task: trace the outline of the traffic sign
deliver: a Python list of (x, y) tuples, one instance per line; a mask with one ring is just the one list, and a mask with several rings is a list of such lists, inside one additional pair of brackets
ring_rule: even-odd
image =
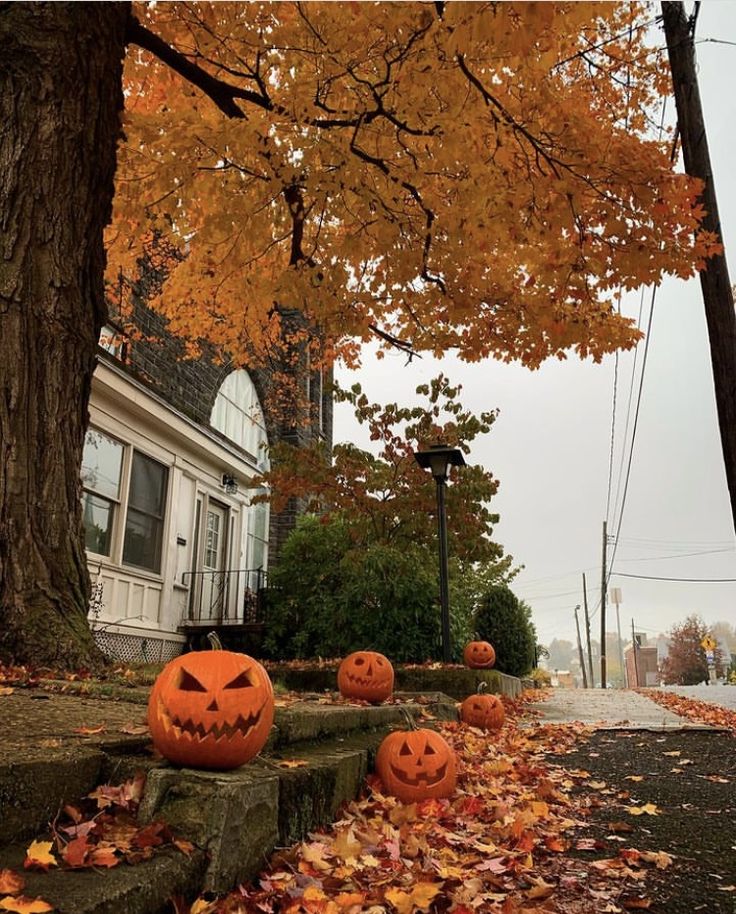
[(710, 652), (714, 651), (717, 647), (717, 643), (715, 639), (710, 635), (706, 635), (701, 641), (701, 645), (705, 650)]

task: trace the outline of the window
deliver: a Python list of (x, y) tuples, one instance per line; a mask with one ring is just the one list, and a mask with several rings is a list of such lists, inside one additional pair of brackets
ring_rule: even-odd
[(92, 428), (87, 431), (82, 465), (83, 515), (86, 548), (93, 553), (111, 558), (111, 560), (158, 573), (160, 569), (168, 475), (167, 468), (155, 460), (98, 430)]
[(123, 563), (159, 572), (160, 566), (167, 474), (166, 468), (154, 460), (136, 451), (133, 453), (123, 551)]
[(94, 429), (89, 429), (86, 436), (82, 468), (83, 500), (83, 514), (86, 548), (90, 551), (103, 556), (110, 556), (114, 520), (119, 507), (121, 474), (124, 449), (123, 444)]
[[(247, 522), (248, 526), (247, 535), (246, 567), (251, 570), (267, 567), (267, 557), (269, 530), (269, 502), (261, 502), (256, 504), (251, 504), (247, 512)], [(267, 494), (265, 489), (261, 489), (256, 493), (260, 495)]]
[(110, 325), (104, 325), (100, 333), (98, 344), (101, 348), (120, 361), (125, 362), (127, 355), (127, 343), (121, 331)]
[(221, 386), (214, 405), (210, 419), (211, 426), (220, 432), (255, 458), (259, 471), (268, 469), (267, 445), (268, 441), (264, 418), (257, 392), (247, 371), (237, 370), (229, 374)]

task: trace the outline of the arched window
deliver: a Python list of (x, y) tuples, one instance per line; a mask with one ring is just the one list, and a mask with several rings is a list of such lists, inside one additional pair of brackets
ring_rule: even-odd
[(247, 371), (242, 369), (231, 372), (221, 386), (216, 398), (210, 419), (211, 426), (254, 457), (259, 470), (263, 471), (268, 469), (269, 465), (267, 450), (268, 441), (264, 417), (255, 387)]

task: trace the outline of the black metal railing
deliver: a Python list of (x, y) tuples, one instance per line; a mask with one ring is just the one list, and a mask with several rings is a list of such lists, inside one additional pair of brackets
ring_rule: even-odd
[(219, 571), (212, 570), (187, 572), (182, 575), (182, 583), (190, 587), (188, 614), (184, 621), (191, 623), (223, 624), (228, 623), (260, 623), (264, 622), (265, 595), (267, 579), (267, 573), (263, 568), (257, 569), (230, 569)]

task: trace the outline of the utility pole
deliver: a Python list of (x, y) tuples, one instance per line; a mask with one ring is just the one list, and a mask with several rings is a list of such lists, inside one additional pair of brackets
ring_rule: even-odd
[[(705, 184), (700, 198), (706, 214), (702, 224), (704, 229), (714, 233), (722, 241), (722, 234), (698, 84), (694, 45), (694, 19), (687, 19), (683, 2), (662, 2), (663, 22), (673, 83), (685, 169), (688, 174), (700, 178)], [(725, 253), (708, 258), (699, 274), (708, 330), (715, 395), (722, 448), (729, 491), (733, 521), (736, 527), (736, 384), (736, 318), (732, 288)]]
[(583, 682), (583, 688), (587, 689), (588, 688), (586, 671), (581, 640), (578, 613), (581, 606), (577, 605), (574, 610), (577, 636), (577, 642), (580, 667), (581, 667)]
[(639, 676), (637, 656), (637, 645), (635, 632), (634, 625), (634, 621), (633, 616), (631, 620), (632, 638), (632, 646), (634, 662), (635, 680), (637, 689), (640, 685), (639, 680)]
[(589, 680), (591, 689), (595, 687), (595, 680), (593, 666), (590, 627), (590, 621), (588, 609), (588, 605), (586, 579), (585, 573), (582, 574), (583, 582), (583, 588), (584, 610), (586, 635), (589, 672)]
[(601, 678), (601, 688), (605, 690), (607, 686), (606, 651), (606, 600), (607, 578), (607, 521), (603, 520), (602, 553), (601, 590), (601, 631), (600, 654)]
[(620, 587), (611, 588), (611, 602), (615, 603), (616, 611), (617, 632), (619, 661), (621, 670), (622, 687), (626, 686), (625, 676), (623, 650), (623, 644), (621, 634), (621, 629), (619, 607), (622, 600)]

